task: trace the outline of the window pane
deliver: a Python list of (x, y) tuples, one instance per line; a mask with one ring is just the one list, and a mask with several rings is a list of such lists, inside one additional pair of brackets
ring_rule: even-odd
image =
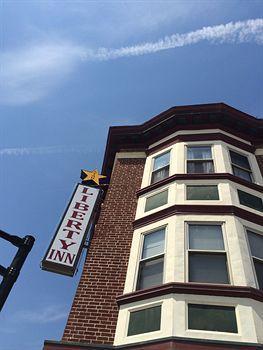
[(247, 157), (239, 154), (230, 150), (231, 162), (236, 165), (246, 169), (250, 170), (250, 166)]
[(211, 148), (210, 146), (202, 146), (200, 147), (187, 147), (187, 158), (190, 159), (212, 159)]
[(168, 190), (166, 190), (161, 192), (160, 192), (155, 195), (152, 196), (147, 198), (146, 201), (145, 211), (148, 211), (154, 209), (163, 205), (167, 203), (168, 197)]
[(217, 200), (219, 199), (218, 188), (217, 186), (195, 186), (187, 185), (187, 200)]
[(228, 284), (229, 282), (227, 270), (227, 263), (225, 254), (217, 254), (195, 253), (191, 252), (189, 255), (189, 282), (213, 283)]
[(254, 264), (256, 272), (258, 284), (260, 289), (263, 289), (263, 262), (260, 261), (256, 259), (254, 259)]
[(233, 170), (233, 173), (234, 175), (239, 177), (242, 178), (247, 181), (252, 182), (252, 177), (250, 172), (234, 166), (232, 166)]
[(152, 287), (163, 283), (163, 257), (160, 258), (148, 261), (142, 261), (140, 262), (139, 273), (138, 277), (137, 290), (139, 289), (143, 289)]
[(188, 161), (187, 164), (187, 173), (214, 173), (214, 168), (213, 161)]
[(162, 254), (164, 250), (164, 243), (165, 231), (166, 230), (162, 229), (146, 235), (144, 237), (144, 242), (143, 246), (142, 259), (148, 258), (159, 254)]
[(256, 210), (263, 211), (263, 207), (262, 200), (261, 198), (255, 196), (240, 190), (236, 190), (238, 191), (238, 193), (240, 204), (247, 206)]
[(191, 329), (224, 332), (237, 333), (237, 324), (236, 319), (235, 308), (231, 307), (217, 306), (208, 305), (188, 304), (188, 328)]
[(170, 152), (166, 152), (168, 153), (165, 153), (161, 155), (154, 158), (154, 163), (153, 170), (157, 170), (168, 165), (169, 165), (170, 159)]
[(163, 179), (168, 177), (169, 175), (169, 165), (167, 166), (155, 171), (152, 173), (151, 184), (155, 183)]
[(144, 333), (160, 330), (161, 314), (161, 306), (157, 306), (149, 308), (146, 309), (133, 312), (130, 313), (129, 325), (128, 330), (128, 336)]
[(224, 250), (224, 245), (222, 232), (221, 225), (191, 225), (193, 224), (189, 225), (189, 249), (208, 250)]
[(248, 230), (247, 232), (248, 234), (248, 238), (251, 251), (252, 255), (255, 257), (263, 259), (263, 236)]

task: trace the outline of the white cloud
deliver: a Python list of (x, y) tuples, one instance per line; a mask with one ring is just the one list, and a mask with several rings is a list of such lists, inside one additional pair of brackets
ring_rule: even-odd
[(22, 322), (39, 323), (41, 324), (55, 322), (64, 319), (68, 316), (68, 312), (64, 307), (60, 305), (60, 306), (55, 305), (53, 306), (48, 306), (44, 307), (40, 310), (23, 310), (16, 313), (13, 318), (16, 322)]
[(128, 46), (116, 49), (99, 48), (94, 54), (87, 51), (83, 57), (85, 59), (94, 59), (107, 60), (125, 57), (136, 56), (154, 53), (160, 51), (196, 44), (205, 40), (212, 43), (233, 43), (237, 44), (250, 42), (258, 44), (263, 44), (263, 19), (256, 19), (239, 22), (232, 22), (225, 24), (214, 26), (204, 27), (198, 30), (182, 34), (175, 34), (166, 37), (155, 42), (149, 42), (133, 46)]
[(0, 57), (1, 66), (0, 75), (1, 86), (0, 87), (0, 102), (7, 104), (24, 104), (36, 101), (44, 97), (60, 84), (74, 69), (81, 62), (99, 60), (110, 60), (114, 59), (155, 53), (164, 50), (173, 49), (196, 44), (202, 41), (219, 44), (226, 43), (238, 44), (251, 42), (249, 43), (263, 44), (263, 19), (252, 19), (245, 21), (235, 22), (214, 26), (203, 27), (202, 29), (182, 34), (174, 34), (158, 40), (154, 42), (148, 42), (136, 45), (123, 47), (115, 49), (101, 48), (93, 50), (83, 46), (67, 43), (38, 44), (17, 52), (9, 52), (3, 53)]
[(65, 78), (73, 71), (77, 62), (76, 59), (83, 52), (81, 47), (67, 43), (57, 43), (47, 44), (37, 44), (30, 47), (26, 47), (22, 50), (2, 53), (0, 57), (0, 79), (1, 83), (0, 88), (0, 102), (8, 104), (23, 104), (36, 101), (44, 97)]
[(36, 147), (30, 147), (10, 148), (6, 148), (0, 149), (0, 156), (16, 156), (37, 155), (42, 155), (51, 154), (66, 153), (70, 152), (77, 153), (82, 153), (93, 152), (94, 150), (87, 146), (75, 145), (72, 146), (58, 146)]

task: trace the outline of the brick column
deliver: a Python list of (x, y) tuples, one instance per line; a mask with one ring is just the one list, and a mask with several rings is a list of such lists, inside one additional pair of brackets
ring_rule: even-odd
[(122, 294), (125, 280), (133, 232), (132, 223), (134, 221), (137, 202), (136, 191), (140, 188), (145, 160), (146, 159), (134, 159), (127, 158), (123, 159), (117, 159), (111, 178), (110, 185), (107, 192), (106, 197), (102, 206), (100, 215), (84, 266), (82, 274), (63, 336), (62, 341), (83, 342), (101, 344), (112, 344), (114, 339), (118, 313), (116, 301), (116, 296)]

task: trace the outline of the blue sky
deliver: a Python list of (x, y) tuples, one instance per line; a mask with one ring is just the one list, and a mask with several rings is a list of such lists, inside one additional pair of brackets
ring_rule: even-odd
[[(111, 1), (1, 1), (0, 7), (1, 50), (0, 55), (0, 112), (1, 118), (0, 141), (0, 217), (1, 229), (22, 236), (32, 233), (36, 238), (36, 243), (15, 286), (12, 291), (0, 316), (0, 350), (41, 349), (44, 339), (60, 340), (80, 275), (71, 278), (42, 271), (39, 265), (79, 176), (81, 168), (92, 169), (101, 167), (108, 128), (111, 125), (127, 125), (141, 123), (171, 106), (200, 103), (223, 102), (258, 117), (263, 117), (263, 64), (263, 2), (258, 0), (244, 1)], [(0, 245), (0, 264), (7, 266), (16, 250), (1, 240)]]

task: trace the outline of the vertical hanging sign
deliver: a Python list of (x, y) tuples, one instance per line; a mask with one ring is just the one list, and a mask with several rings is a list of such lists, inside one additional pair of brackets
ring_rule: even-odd
[(101, 190), (97, 188), (83, 185), (84, 184), (78, 184), (75, 189), (70, 202), (62, 218), (58, 228), (41, 264), (42, 269), (61, 274), (70, 276), (74, 275), (86, 238), (89, 226), (94, 216), (94, 208), (96, 208)]

